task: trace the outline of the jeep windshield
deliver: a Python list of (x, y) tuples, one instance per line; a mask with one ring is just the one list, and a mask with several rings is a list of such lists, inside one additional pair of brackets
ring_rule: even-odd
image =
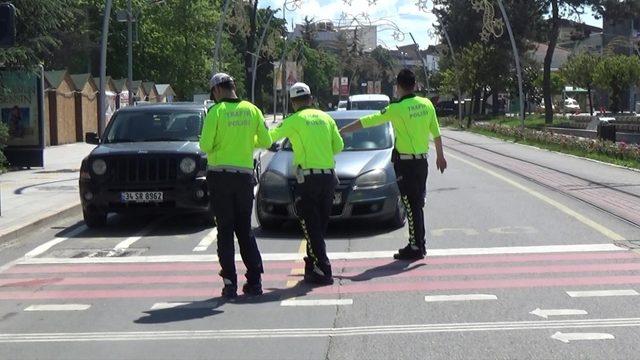
[(137, 111), (129, 111), (121, 112), (115, 115), (108, 126), (104, 143), (135, 142), (174, 141), (198, 141), (203, 122), (203, 113), (198, 111), (190, 110), (183, 110), (167, 111), (148, 109)]

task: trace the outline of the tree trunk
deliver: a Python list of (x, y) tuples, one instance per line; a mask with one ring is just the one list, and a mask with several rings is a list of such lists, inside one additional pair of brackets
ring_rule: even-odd
[[(253, 57), (252, 53), (256, 52), (255, 45), (257, 26), (258, 0), (254, 1), (252, 11), (250, 18), (250, 29), (249, 33), (246, 38), (246, 50), (244, 55), (245, 61), (245, 87), (250, 93), (250, 88), (252, 80), (252, 73)], [(260, 54), (255, 54), (258, 56)]]
[(553, 106), (551, 90), (551, 65), (559, 33), (559, 11), (558, 0), (551, 0), (552, 10), (552, 26), (549, 35), (549, 39), (548, 48), (545, 57), (544, 62), (543, 85), (543, 89), (545, 108), (545, 123), (550, 125), (553, 121)]
[(588, 95), (588, 99), (590, 111), (590, 116), (593, 116), (594, 109), (593, 108), (593, 103), (592, 99), (591, 86), (587, 86)]

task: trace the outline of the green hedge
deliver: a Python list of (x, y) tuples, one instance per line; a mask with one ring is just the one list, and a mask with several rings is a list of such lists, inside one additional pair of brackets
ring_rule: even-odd
[(524, 128), (524, 130), (518, 127), (505, 126), (492, 123), (474, 124), (474, 129), (481, 130), (480, 132), (488, 132), (500, 135), (507, 138), (528, 143), (547, 145), (553, 149), (570, 153), (585, 155), (595, 154), (614, 159), (621, 160), (623, 164), (632, 166), (637, 168), (640, 167), (640, 146), (621, 142), (616, 143), (608, 141), (581, 138), (567, 135), (555, 134), (549, 131), (542, 131)]

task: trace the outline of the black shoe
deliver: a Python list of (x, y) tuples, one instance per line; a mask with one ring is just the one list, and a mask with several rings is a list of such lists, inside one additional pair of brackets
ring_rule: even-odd
[(263, 293), (262, 287), (260, 282), (256, 282), (258, 283), (245, 283), (242, 288), (242, 290), (245, 295), (256, 296), (262, 295)]
[(334, 282), (332, 276), (326, 276), (320, 275), (314, 272), (306, 272), (304, 276), (304, 281), (308, 283), (320, 285), (332, 285)]
[(394, 259), (399, 260), (416, 260), (425, 259), (426, 251), (416, 246), (412, 245), (407, 245), (406, 247), (398, 250), (398, 253), (394, 254)]
[(237, 297), (237, 286), (235, 285), (225, 285), (222, 291), (222, 297), (229, 299), (232, 299)]

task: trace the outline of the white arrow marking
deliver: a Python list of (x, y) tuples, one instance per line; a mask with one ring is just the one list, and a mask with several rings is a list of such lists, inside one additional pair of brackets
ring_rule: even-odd
[(573, 309), (547, 309), (545, 310), (538, 308), (529, 313), (546, 319), (550, 316), (557, 316), (580, 315), (587, 315), (587, 312), (583, 310)]
[(616, 338), (612, 335), (607, 333), (567, 333), (557, 332), (550, 338), (566, 343), (573, 341), (584, 340), (612, 340)]

